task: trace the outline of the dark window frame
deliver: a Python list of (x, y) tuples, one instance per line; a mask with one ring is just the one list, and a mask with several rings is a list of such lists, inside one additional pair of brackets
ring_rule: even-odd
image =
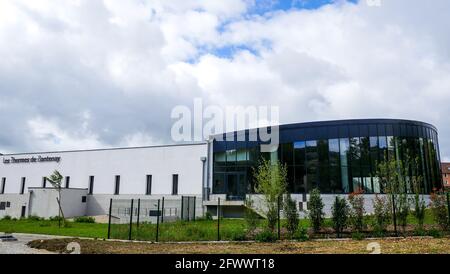
[(179, 174), (173, 174), (172, 177), (172, 195), (178, 195), (179, 189)]
[(93, 195), (94, 186), (95, 180), (95, 176), (91, 175), (90, 177), (89, 175), (89, 186), (88, 195)]
[(152, 195), (152, 176), (153, 175), (150, 174), (146, 175), (146, 195)]
[(65, 188), (68, 188), (66, 189), (70, 188), (70, 176), (66, 176), (65, 179)]
[(119, 195), (120, 193), (120, 182), (121, 178), (120, 178), (121, 176), (120, 175), (116, 175), (115, 178), (115, 182), (114, 195)]
[(3, 177), (1, 183), (0, 194), (5, 194), (6, 181), (6, 177)]
[(26, 177), (22, 177), (21, 179), (21, 183), (20, 194), (23, 195), (25, 191), (26, 179)]

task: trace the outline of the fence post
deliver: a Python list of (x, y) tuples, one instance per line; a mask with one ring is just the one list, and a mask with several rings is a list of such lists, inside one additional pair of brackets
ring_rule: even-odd
[(160, 216), (159, 218), (160, 214), (160, 201), (162, 200), (158, 199), (158, 203), (157, 218), (156, 236), (156, 242), (158, 242), (159, 238), (159, 222)]
[(218, 198), (217, 214), (217, 240), (220, 241), (220, 198)]
[(192, 198), (188, 197), (187, 198), (187, 220), (189, 223), (190, 219), (190, 199)]
[(181, 196), (181, 210), (180, 217), (181, 215), (181, 220), (184, 221), (183, 215), (184, 209), (184, 196)]
[(165, 208), (164, 203), (165, 199), (163, 195), (162, 199), (162, 203), (161, 216), (161, 223), (165, 222), (164, 221), (164, 206)]
[(278, 221), (278, 239), (279, 241), (281, 237), (280, 228), (280, 196), (278, 196), (277, 206), (278, 216), (277, 215)]
[(132, 236), (132, 225), (133, 215), (133, 211), (134, 199), (131, 199), (131, 204), (130, 219), (129, 234), (129, 239), (131, 242)]
[(137, 214), (137, 238), (139, 237), (139, 231), (140, 215), (140, 203), (141, 199), (138, 199), (138, 203)]
[(108, 233), (107, 238), (110, 239), (111, 223), (112, 207), (112, 197), (110, 200), (109, 215), (108, 229)]
[(449, 220), (448, 218), (449, 224), (450, 227), (450, 192), (447, 192), (447, 204), (448, 214)]
[(196, 219), (196, 198), (194, 195), (194, 205), (193, 218), (194, 223)]
[(395, 196), (396, 195), (392, 195), (392, 199), (393, 215), (394, 229), (396, 237), (398, 235), (397, 230), (396, 214)]

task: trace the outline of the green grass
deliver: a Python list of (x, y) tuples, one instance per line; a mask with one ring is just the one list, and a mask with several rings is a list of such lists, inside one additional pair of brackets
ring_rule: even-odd
[(58, 221), (43, 220), (39, 221), (24, 219), (14, 221), (12, 220), (0, 220), (0, 232), (13, 233), (21, 233), (44, 234), (53, 235), (68, 236), (79, 237), (102, 238), (107, 238), (107, 232), (108, 224), (86, 223), (80, 223), (70, 222), (68, 227), (64, 227), (58, 228)]
[[(21, 219), (22, 220), (0, 220), (0, 232), (15, 233), (26, 233), (56, 235), (78, 237), (101, 238), (107, 238), (108, 224), (70, 222), (68, 227), (58, 228), (58, 221)], [(159, 241), (212, 241), (217, 240), (217, 220), (199, 220), (194, 222), (186, 222), (180, 221), (173, 223), (166, 223), (160, 224), (160, 228)], [(222, 219), (220, 223), (220, 240), (241, 240), (245, 238), (246, 226), (244, 219)], [(140, 227), (133, 223), (132, 234), (132, 239), (148, 241), (154, 241), (156, 238), (156, 224), (140, 224)], [(129, 235), (128, 224), (119, 225), (111, 225), (111, 238), (118, 239), (128, 239)], [(433, 218), (430, 210), (426, 210), (425, 224), (434, 224)], [(310, 227), (308, 219), (302, 219), (299, 224), (305, 228)], [(411, 214), (408, 218), (408, 223), (415, 225), (417, 222)], [(330, 219), (325, 219), (324, 226), (331, 228), (332, 224)], [(259, 228), (264, 228), (266, 223), (265, 219), (259, 222)], [(367, 215), (366, 220), (366, 224), (372, 224), (372, 217)], [(284, 226), (284, 220), (281, 225)]]

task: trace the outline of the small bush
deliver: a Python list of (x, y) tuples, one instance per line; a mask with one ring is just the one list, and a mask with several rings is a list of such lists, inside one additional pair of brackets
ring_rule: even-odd
[(297, 231), (294, 236), (295, 239), (299, 241), (305, 241), (309, 240), (309, 236), (306, 228), (302, 227), (300, 227)]
[(241, 231), (234, 231), (231, 236), (231, 240), (234, 241), (245, 241), (247, 240), (246, 233), (245, 233)]
[(258, 242), (275, 242), (277, 241), (277, 237), (275, 233), (270, 230), (267, 229), (262, 231), (255, 236), (255, 240)]
[(444, 236), (442, 232), (436, 229), (432, 229), (428, 231), (427, 232), (428, 236), (430, 236), (434, 238), (442, 238)]
[(35, 215), (31, 215), (33, 216), (29, 216), (28, 219), (28, 220), (33, 221), (40, 221), (44, 219)]
[(245, 203), (245, 207), (244, 218), (248, 232), (251, 233), (257, 228), (259, 222), (259, 218), (258, 214), (254, 211), (254, 207), (252, 199), (246, 198)]
[(384, 233), (391, 219), (390, 214), (389, 201), (388, 203), (387, 198), (382, 196), (376, 195), (373, 201), (374, 213), (374, 229), (376, 233), (380, 235), (384, 235)]
[(209, 221), (213, 220), (213, 217), (211, 213), (207, 211), (205, 214), (204, 219), (205, 217), (205, 220)]
[(341, 237), (340, 236), (347, 225), (349, 214), (349, 207), (347, 203), (345, 198), (341, 198), (337, 196), (336, 197), (334, 204), (333, 202), (332, 211), (332, 217), (333, 227), (337, 235), (337, 237)]
[(349, 195), (349, 204), (351, 205), (350, 214), (350, 222), (352, 226), (352, 227), (355, 231), (360, 232), (365, 228), (364, 217), (365, 212), (364, 203), (364, 191), (360, 189), (359, 189)]
[(448, 212), (446, 204), (447, 204), (446, 197), (443, 193), (434, 191), (431, 195), (431, 207), (433, 215), (435, 222), (439, 225), (442, 230), (446, 231), (449, 229), (449, 225)]
[(324, 216), (325, 215), (323, 211), (324, 206), (320, 193), (319, 189), (316, 188), (310, 192), (310, 200), (308, 206), (308, 214), (315, 233), (319, 232), (323, 224)]
[(416, 236), (427, 236), (428, 233), (424, 229), (420, 227), (416, 227), (414, 230), (413, 235)]
[(361, 241), (362, 240), (365, 238), (364, 234), (360, 232), (355, 232), (353, 233), (352, 234), (352, 239), (355, 240)]
[(2, 220), (7, 221), (9, 221), (13, 218), (11, 216), (7, 215), (5, 215)]
[(54, 217), (50, 217), (49, 220), (52, 221), (56, 221), (54, 222), (58, 221), (62, 221), (60, 222), (65, 221), (63, 220), (65, 219), (60, 216), (52, 216)]
[(85, 216), (79, 216), (81, 217), (76, 217), (74, 220), (74, 222), (79, 223), (95, 223), (95, 219), (93, 217)]
[(397, 210), (397, 215), (399, 223), (402, 228), (403, 233), (405, 233), (407, 224), (408, 216), (410, 212), (410, 202), (406, 193), (403, 193), (398, 195), (398, 202), (397, 200), (398, 205)]

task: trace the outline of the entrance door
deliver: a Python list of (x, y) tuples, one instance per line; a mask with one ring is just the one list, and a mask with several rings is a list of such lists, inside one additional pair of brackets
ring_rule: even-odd
[(21, 218), (25, 218), (26, 210), (26, 206), (22, 206), (21, 211)]
[(229, 173), (227, 174), (226, 175), (226, 188), (227, 200), (242, 200), (245, 198), (246, 182), (246, 178), (245, 173)]

